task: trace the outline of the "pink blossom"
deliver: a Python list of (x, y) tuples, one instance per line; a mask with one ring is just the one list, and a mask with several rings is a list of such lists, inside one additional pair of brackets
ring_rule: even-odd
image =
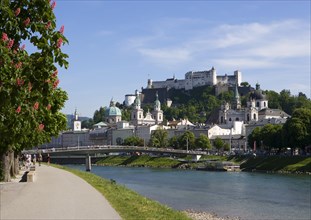
[(63, 42), (63, 39), (61, 38), (60, 37), (57, 41), (57, 48), (60, 48)]
[(15, 16), (18, 16), (20, 13), (21, 9), (19, 8), (18, 7), (15, 11)]
[(59, 84), (59, 80), (56, 80), (53, 84), (53, 88), (55, 89), (58, 85)]
[(49, 29), (51, 25), (51, 22), (49, 20), (45, 26), (46, 29)]
[(58, 72), (57, 68), (52, 75), (53, 79), (54, 78), (57, 76)]
[(8, 39), (8, 37), (6, 33), (2, 33), (2, 39), (3, 41), (7, 41)]
[(17, 86), (22, 86), (24, 84), (24, 80), (17, 78), (16, 81)]
[(38, 110), (39, 106), (39, 103), (37, 102), (36, 101), (33, 107), (35, 110)]
[(64, 25), (62, 25), (59, 31), (62, 35), (64, 32)]
[(44, 128), (44, 124), (40, 123), (38, 127), (39, 131), (42, 131)]
[(56, 4), (56, 2), (54, 0), (51, 5), (52, 10), (55, 8)]
[(51, 105), (49, 103), (47, 106), (47, 110), (50, 110), (51, 109)]
[(27, 26), (28, 26), (30, 22), (30, 18), (29, 17), (25, 20), (24, 21), (24, 25)]
[(10, 39), (8, 44), (7, 47), (8, 48), (12, 48), (12, 47), (14, 43), (14, 39)]
[(21, 48), (21, 50), (24, 50), (26, 46), (25, 45), (24, 43)]
[(16, 69), (20, 69), (22, 65), (22, 62), (17, 62), (19, 63), (15, 64)]
[(16, 113), (20, 113), (21, 111), (21, 106), (17, 106), (19, 107), (15, 110)]

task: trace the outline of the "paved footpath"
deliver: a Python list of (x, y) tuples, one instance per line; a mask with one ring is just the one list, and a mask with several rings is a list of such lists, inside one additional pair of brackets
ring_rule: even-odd
[(48, 166), (43, 165), (39, 167), (37, 164), (36, 171), (36, 181), (32, 183), (30, 182), (20, 182), (0, 183), (0, 220), (15, 219), (31, 220), (40, 219), (66, 220), (73, 219), (81, 219), (85, 220), (100, 219), (105, 219), (109, 220), (122, 219), (119, 215), (110, 205), (103, 195), (82, 179), (66, 171)]

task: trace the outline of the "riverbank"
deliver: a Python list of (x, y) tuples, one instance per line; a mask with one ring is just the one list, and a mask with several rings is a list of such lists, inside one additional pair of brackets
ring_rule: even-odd
[(243, 161), (241, 164), (241, 168), (243, 171), (258, 172), (274, 173), (297, 174), (306, 174), (310, 175), (311, 173), (311, 157), (303, 157), (299, 156), (287, 157), (275, 156), (272, 156), (268, 157), (256, 157), (248, 158), (246, 159), (241, 157), (239, 158), (237, 157), (233, 159), (236, 161)]
[(117, 183), (112, 179), (108, 180), (100, 177), (94, 174), (73, 169), (66, 167), (56, 165), (52, 165), (58, 168), (63, 169), (72, 173), (78, 176), (83, 179), (100, 192), (109, 202), (112, 206), (119, 214), (124, 220), (137, 219), (152, 219), (156, 220), (167, 219), (172, 219), (189, 220), (192, 219), (184, 213), (180, 211), (176, 211), (169, 207), (161, 204), (160, 203), (142, 196), (134, 191), (127, 188)]
[(253, 172), (281, 173), (302, 174), (311, 174), (311, 157), (301, 157), (297, 156), (293, 157), (281, 157), (277, 156), (261, 157), (232, 156), (227, 157), (225, 156), (205, 156), (201, 158), (198, 162), (192, 162), (190, 157), (184, 158), (156, 157), (152, 157), (147, 155), (140, 156), (108, 156), (101, 160), (96, 163), (97, 165), (108, 166), (117, 166), (140, 167), (163, 168), (195, 169), (206, 166), (208, 161), (233, 162), (240, 165), (242, 171)]
[(227, 217), (223, 218), (214, 213), (191, 210), (178, 211), (171, 208), (156, 201), (147, 198), (117, 183), (114, 179), (107, 180), (89, 172), (85, 172), (57, 165), (52, 165), (58, 168), (66, 170), (78, 176), (83, 179), (95, 188), (101, 193), (102, 193), (112, 206), (120, 215), (124, 220), (131, 219), (152, 219), (156, 220), (165, 219), (192, 220), (237, 220), (240, 218), (235, 218)]

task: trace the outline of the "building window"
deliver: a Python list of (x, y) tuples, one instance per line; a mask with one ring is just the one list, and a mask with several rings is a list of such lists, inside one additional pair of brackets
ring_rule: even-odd
[(256, 121), (256, 114), (254, 112), (253, 117)]
[(232, 121), (231, 117), (230, 119), (229, 117), (229, 121)]
[(239, 118), (237, 116), (236, 121), (239, 121)]
[(221, 117), (221, 123), (225, 122), (224, 121), (224, 119), (222, 115)]
[(251, 120), (250, 119), (250, 115), (248, 113), (247, 115), (247, 121)]
[(257, 102), (256, 106), (259, 107), (259, 102)]
[(264, 107), (266, 107), (266, 102), (264, 102)]

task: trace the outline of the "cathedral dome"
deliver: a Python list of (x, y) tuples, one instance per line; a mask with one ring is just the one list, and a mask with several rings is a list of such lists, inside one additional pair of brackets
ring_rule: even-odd
[(110, 106), (111, 107), (107, 108), (106, 112), (106, 116), (120, 116), (122, 115), (121, 111), (117, 106), (116, 108), (116, 103), (112, 100), (111, 99)]
[(266, 99), (266, 96), (260, 88), (260, 84), (258, 82), (256, 85), (256, 90), (254, 91), (250, 94), (250, 98), (256, 100), (262, 100)]

